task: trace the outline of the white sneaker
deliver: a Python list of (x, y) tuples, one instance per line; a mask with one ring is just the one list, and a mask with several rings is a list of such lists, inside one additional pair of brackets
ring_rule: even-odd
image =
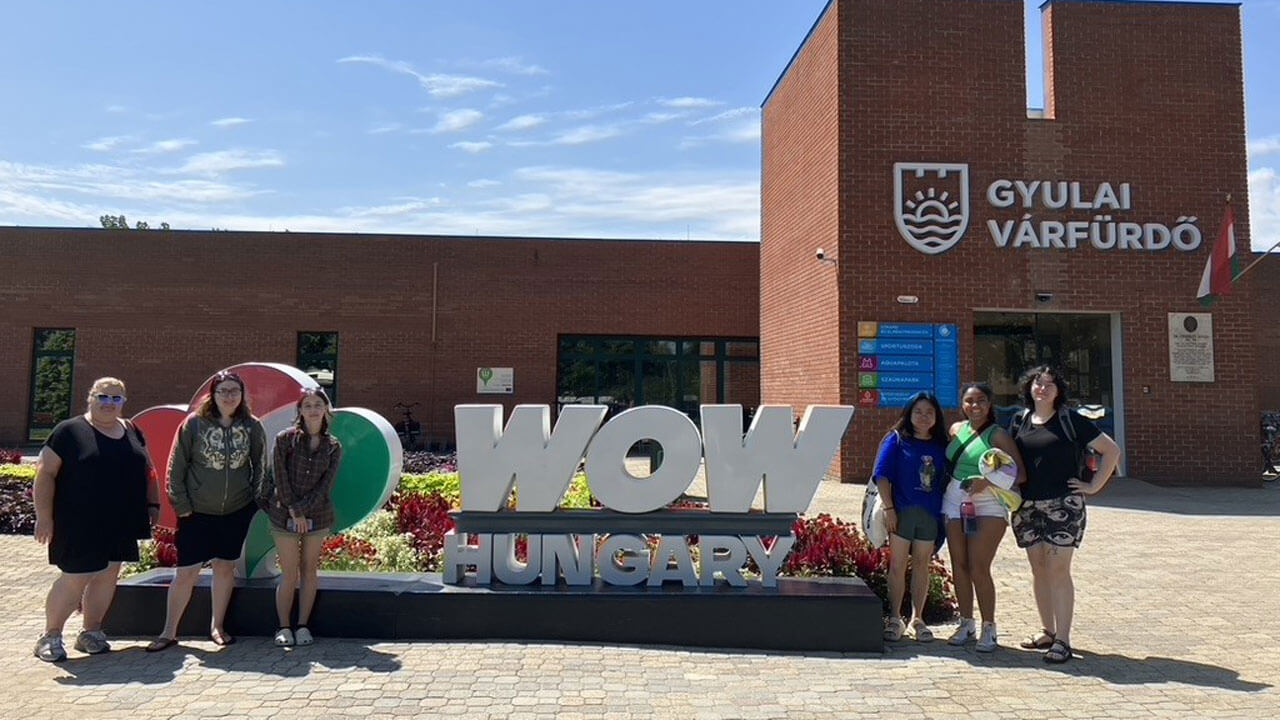
[(101, 630), (91, 631), (84, 630), (77, 637), (74, 643), (74, 648), (78, 651), (91, 655), (103, 653), (110, 651), (110, 645), (107, 640), (105, 633)]
[(916, 618), (910, 624), (911, 631), (917, 642), (925, 643), (933, 641), (934, 637), (932, 632), (928, 626), (923, 620)]
[(46, 662), (60, 662), (66, 660), (67, 657), (61, 634), (51, 632), (41, 636), (34, 649), (34, 655), (38, 658)]
[(276, 633), (273, 641), (276, 646), (281, 647), (292, 647), (295, 643), (295, 638), (291, 629), (287, 628), (280, 628)]
[(983, 622), (981, 628), (981, 633), (975, 648), (979, 652), (987, 653), (996, 651), (998, 646), (997, 629), (995, 622)]
[(954, 646), (962, 646), (976, 639), (977, 634), (973, 618), (966, 618), (961, 620), (960, 624), (947, 640), (948, 644)]

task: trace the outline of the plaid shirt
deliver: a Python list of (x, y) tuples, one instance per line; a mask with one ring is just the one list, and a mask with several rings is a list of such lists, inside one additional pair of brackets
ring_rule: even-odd
[(313, 529), (332, 528), (334, 521), (334, 506), (331, 495), (333, 484), (341, 462), (342, 449), (338, 440), (330, 434), (321, 434), (319, 444), (313, 452), (306, 432), (296, 427), (291, 427), (277, 434), (274, 452), (274, 492), (265, 509), (274, 527), (286, 530), (291, 510), (311, 520)]

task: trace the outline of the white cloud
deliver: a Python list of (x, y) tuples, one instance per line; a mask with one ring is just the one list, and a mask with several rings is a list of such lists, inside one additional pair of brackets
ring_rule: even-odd
[(560, 145), (577, 145), (597, 142), (619, 136), (622, 130), (616, 126), (586, 125), (561, 132), (551, 140), (551, 144)]
[(656, 98), (655, 102), (666, 107), (688, 109), (709, 108), (719, 106), (722, 102), (706, 98), (694, 97), (687, 97), (667, 98)]
[(230, 150), (202, 153), (189, 157), (184, 165), (176, 172), (194, 174), (217, 175), (236, 170), (258, 168), (283, 167), (285, 163), (283, 155), (276, 150), (254, 151), (236, 149)]
[(549, 73), (546, 69), (534, 64), (524, 62), (520, 57), (503, 57), (486, 60), (480, 63), (481, 67), (490, 68), (515, 74), (526, 75), (540, 75)]
[(442, 74), (423, 74), (417, 71), (408, 62), (387, 60), (378, 56), (350, 56), (338, 59), (337, 63), (357, 63), (370, 64), (392, 72), (412, 76), (431, 96), (439, 98), (453, 98), (487, 88), (503, 87), (501, 83), (483, 78), (467, 76)]
[(1250, 219), (1250, 230), (1252, 249), (1259, 252), (1264, 251), (1280, 241), (1280, 180), (1275, 169), (1270, 167), (1262, 167), (1248, 172)]
[(474, 154), (483, 152), (492, 148), (493, 143), (485, 141), (460, 141), (450, 144), (448, 147), (462, 150), (466, 152)]
[(754, 119), (738, 123), (714, 134), (698, 136), (689, 136), (682, 139), (678, 146), (682, 150), (701, 146), (711, 143), (758, 143), (761, 136), (760, 124), (758, 119)]
[(472, 109), (460, 109), (441, 114), (437, 123), (430, 131), (434, 133), (456, 132), (467, 128), (482, 120), (484, 116), (482, 112)]
[(104, 108), (105, 112), (112, 113), (122, 113), (127, 111), (127, 108), (125, 106), (118, 104), (111, 104)]
[[(32, 209), (44, 206), (51, 208), (47, 217), (33, 216), (35, 220), (67, 222), (76, 219), (82, 222), (95, 220), (102, 211), (119, 202), (198, 204), (224, 203), (245, 199), (262, 193), (252, 187), (233, 185), (215, 181), (190, 179), (170, 180), (158, 171), (98, 164), (61, 167), (27, 165), (0, 161), (0, 191), (6, 199), (0, 206), (0, 217), (15, 213), (22, 217), (31, 217)], [(67, 194), (89, 198), (84, 205), (65, 199)], [(146, 206), (140, 214), (151, 215), (154, 208)], [(86, 217), (80, 208), (98, 209)]]
[(483, 178), (474, 180), (467, 183), (467, 187), (478, 188), (484, 188), (497, 186), (501, 185), (501, 182), (492, 179)]
[(392, 133), (402, 129), (403, 125), (397, 122), (390, 122), (376, 125), (370, 128), (366, 133), (373, 135)]
[(558, 113), (566, 118), (580, 120), (593, 118), (605, 114), (618, 111), (629, 107), (635, 103), (629, 101), (580, 109), (563, 111)]
[(526, 114), (512, 118), (496, 128), (499, 131), (522, 131), (531, 129), (542, 125), (548, 122), (546, 116), (538, 114)]
[(1273, 136), (1269, 137), (1249, 140), (1247, 144), (1247, 152), (1250, 159), (1254, 159), (1273, 154), (1280, 153), (1280, 136)]
[(247, 118), (239, 117), (226, 117), (211, 121), (210, 125), (222, 128), (233, 127), (250, 123), (252, 120)]
[(82, 145), (83, 148), (99, 152), (108, 152), (117, 148), (125, 143), (131, 142), (136, 139), (132, 136), (109, 136), (88, 142)]
[(187, 147), (197, 144), (197, 141), (190, 139), (170, 139), (155, 142), (147, 146), (133, 150), (132, 153), (143, 154), (159, 154), (179, 151)]
[(685, 116), (685, 113), (679, 112), (649, 112), (640, 121), (649, 124), (661, 124), (673, 121)]
[(759, 109), (754, 107), (740, 107), (721, 112), (714, 115), (693, 120), (688, 123), (691, 127), (707, 123), (718, 122), (735, 119), (746, 116), (752, 116), (758, 118), (759, 114)]

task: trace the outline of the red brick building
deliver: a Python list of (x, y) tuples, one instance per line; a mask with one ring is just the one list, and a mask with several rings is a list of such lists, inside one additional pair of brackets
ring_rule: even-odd
[[(1083, 401), (1104, 406), (1105, 422), (1126, 449), (1127, 473), (1145, 479), (1183, 483), (1254, 483), (1258, 476), (1259, 348), (1276, 346), (1275, 282), (1264, 291), (1260, 272), (1240, 280), (1235, 293), (1211, 307), (1213, 381), (1172, 381), (1170, 313), (1204, 312), (1194, 297), (1229, 196), (1234, 197), (1237, 248), (1249, 248), (1240, 7), (1236, 5), (1052, 0), (1042, 5), (1046, 76), (1045, 109), (1027, 111), (1022, 0), (832, 0), (763, 104), (761, 287), (762, 402), (770, 403), (844, 402), (864, 405), (845, 444), (839, 469), (846, 479), (866, 477), (875, 447), (911, 382), (903, 373), (868, 372), (883, 360), (859, 333), (859, 322), (955, 326), (960, 378), (990, 381), (1005, 406), (1014, 402), (1013, 384), (1021, 370), (1046, 359), (1064, 365)], [(929, 371), (917, 383), (955, 387)], [(1275, 402), (1277, 382), (1265, 379), (1263, 397)], [(820, 246), (829, 261), (814, 258)]]
[[(0, 245), (9, 279), (0, 286), (0, 447), (36, 443), (57, 418), (80, 410), (89, 385), (99, 375), (116, 375), (128, 382), (130, 413), (155, 404), (186, 403), (198, 384), (219, 368), (246, 361), (282, 362), (335, 375), (338, 405), (369, 407), (396, 421), (396, 402), (419, 402), (414, 415), (433, 444), (452, 443), (454, 404), (482, 402), (520, 403), (601, 402), (618, 407), (647, 402), (695, 410), (700, 402), (735, 402), (753, 408), (758, 397), (757, 243), (581, 240), (327, 234), (0, 228)], [(479, 368), (512, 369), (514, 385), (510, 394), (480, 394), (477, 381)]]

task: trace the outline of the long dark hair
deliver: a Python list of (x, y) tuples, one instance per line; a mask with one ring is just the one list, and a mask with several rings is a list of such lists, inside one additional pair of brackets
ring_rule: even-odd
[(948, 439), (946, 425), (940, 404), (935, 394), (928, 391), (921, 391), (911, 396), (903, 408), (899, 416), (889, 430), (898, 434), (900, 438), (915, 437), (914, 427), (911, 421), (912, 412), (916, 404), (922, 401), (929, 403), (935, 412), (935, 421), (929, 432), (929, 442), (946, 446)]
[(309, 397), (318, 397), (323, 401), (325, 408), (321, 421), (320, 435), (328, 435), (332, 416), (332, 404), (324, 390), (319, 387), (313, 388), (303, 388), (295, 405), (297, 413), (294, 424), (296, 428), (306, 434), (305, 420), (300, 413), (301, 404)]
[(1054, 411), (1059, 410), (1067, 401), (1069, 386), (1060, 367), (1047, 364), (1041, 364), (1026, 371), (1019, 380), (1019, 394), (1025, 407), (1034, 410), (1035, 404), (1031, 389), (1036, 379), (1046, 374), (1050, 375), (1057, 390), (1053, 403)]
[(247, 391), (243, 380), (234, 372), (223, 371), (214, 375), (210, 382), (207, 397), (196, 413), (207, 420), (218, 420), (222, 415), (216, 403), (215, 395), (218, 385), (227, 381), (233, 381), (237, 383), (241, 392), (240, 404), (232, 415), (233, 419), (245, 421), (253, 420)]
[(972, 389), (977, 390), (985, 396), (988, 402), (988, 413), (981, 426), (984, 428), (996, 422), (996, 415), (994, 407), (994, 392), (991, 386), (987, 383), (975, 381), (971, 381), (963, 384), (960, 389), (959, 398), (963, 414), (963, 399), (967, 392)]

